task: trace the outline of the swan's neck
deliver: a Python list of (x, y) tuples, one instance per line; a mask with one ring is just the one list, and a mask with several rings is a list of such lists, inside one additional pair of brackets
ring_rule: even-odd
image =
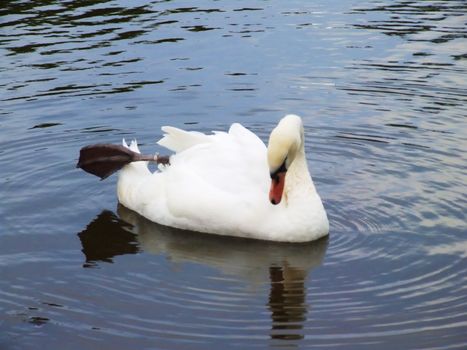
[(297, 153), (287, 172), (285, 183), (284, 192), (287, 206), (306, 199), (316, 192), (311, 176), (309, 172), (306, 158), (303, 146)]

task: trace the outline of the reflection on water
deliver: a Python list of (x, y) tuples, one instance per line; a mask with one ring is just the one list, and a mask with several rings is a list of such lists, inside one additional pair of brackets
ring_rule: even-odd
[(112, 258), (118, 255), (131, 254), (135, 254), (140, 251), (138, 247), (135, 234), (131, 233), (128, 229), (130, 226), (118, 218), (111, 211), (105, 210), (92, 221), (88, 225), (85, 230), (78, 234), (83, 248), (82, 250), (86, 257), (86, 261), (83, 267), (90, 267), (95, 266), (95, 262), (99, 261), (112, 262)]
[[(290, 244), (278, 244), (273, 242), (226, 237), (222, 237), (180, 230), (156, 224), (144, 218), (119, 204), (118, 214), (121, 219), (133, 226), (132, 232), (136, 233), (138, 242), (143, 250), (154, 254), (169, 254), (171, 261), (187, 261), (208, 264), (221, 270), (225, 273), (247, 275), (253, 268), (264, 269), (268, 270), (269, 266), (282, 266), (286, 264), (302, 269), (307, 270), (320, 264), (324, 255), (327, 240), (320, 240), (318, 244), (313, 243), (300, 245)], [(252, 274), (249, 278), (256, 278)], [(228, 246), (228, 251), (224, 248)]]
[(271, 338), (275, 339), (294, 340), (303, 338), (305, 336), (299, 331), (303, 329), (307, 314), (306, 292), (305, 281), (307, 271), (287, 265), (282, 267), (270, 266), (270, 275), (271, 286), (268, 305), (271, 311), (272, 325)]
[(268, 307), (271, 313), (271, 339), (294, 340), (303, 339), (303, 326), (307, 316), (306, 281), (310, 271), (321, 264), (328, 244), (328, 237), (308, 244), (284, 244), (203, 234), (180, 230), (156, 224), (119, 204), (118, 216), (107, 210), (100, 213), (79, 235), (86, 260), (84, 267), (96, 266), (97, 261), (112, 262), (113, 257), (126, 254), (134, 254), (141, 250), (148, 253), (161, 255), (173, 262), (188, 262), (206, 265), (218, 269), (227, 275), (234, 275), (256, 285), (264, 283), (265, 278), (269, 280), (269, 292)]

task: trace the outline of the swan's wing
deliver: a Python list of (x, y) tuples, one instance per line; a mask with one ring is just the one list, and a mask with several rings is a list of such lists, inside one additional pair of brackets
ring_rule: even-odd
[(203, 179), (208, 185), (219, 188), (225, 191), (231, 189), (234, 191), (241, 190), (246, 187), (255, 185), (260, 181), (267, 172), (266, 146), (256, 135), (239, 124), (233, 124), (228, 133), (222, 132), (216, 132), (212, 135), (208, 135), (186, 132), (185, 136), (193, 137), (203, 141), (183, 150), (184, 152), (179, 153), (172, 157), (172, 168), (194, 176), (198, 176)]
[(205, 221), (210, 220), (227, 223), (234, 219), (239, 210), (249, 210), (248, 206), (252, 207), (261, 199), (267, 201), (268, 181), (268, 172), (266, 152), (266, 146), (257, 136), (239, 124), (233, 124), (228, 133), (220, 132), (207, 136), (209, 141), (196, 144), (171, 157), (171, 166), (165, 170), (167, 206), (174, 217)]
[[(157, 143), (162, 146), (177, 153), (199, 144), (212, 142), (217, 138), (214, 136), (225, 134), (224, 132), (214, 132), (214, 135), (208, 135), (195, 131), (188, 131), (174, 127), (168, 126), (164, 126), (160, 129), (164, 132), (164, 135)], [(233, 123), (230, 128), (228, 134), (238, 142), (248, 148), (264, 148), (264, 143), (253, 133), (238, 123)]]
[(164, 126), (160, 129), (166, 134), (156, 143), (166, 148), (175, 152), (180, 152), (193, 146), (199, 144), (204, 143), (208, 143), (211, 141), (210, 136), (199, 132), (193, 131), (187, 131), (177, 128), (168, 126)]

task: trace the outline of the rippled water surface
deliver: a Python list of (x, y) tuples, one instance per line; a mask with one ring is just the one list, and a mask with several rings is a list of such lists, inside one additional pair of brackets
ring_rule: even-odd
[[(466, 227), (467, 183), (467, 5), (465, 1), (145, 1), (6, 1), (0, 7), (0, 349), (250, 349), (254, 348), (351, 349), (467, 349), (467, 232)], [(117, 205), (115, 176), (103, 182), (74, 168), (81, 146), (137, 137), (146, 153), (161, 151), (155, 144), (162, 125), (169, 124), (206, 132), (240, 122), (265, 139), (279, 118), (287, 113), (303, 115), (310, 169), (331, 221), (330, 237), (310, 244), (278, 244), (197, 234), (158, 226)]]

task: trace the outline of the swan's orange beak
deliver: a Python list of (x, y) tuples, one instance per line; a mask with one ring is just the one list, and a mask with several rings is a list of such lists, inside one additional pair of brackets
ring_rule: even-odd
[(270, 202), (275, 205), (279, 204), (282, 198), (284, 188), (286, 171), (282, 171), (284, 172), (279, 172), (272, 177), (270, 190), (269, 195)]

